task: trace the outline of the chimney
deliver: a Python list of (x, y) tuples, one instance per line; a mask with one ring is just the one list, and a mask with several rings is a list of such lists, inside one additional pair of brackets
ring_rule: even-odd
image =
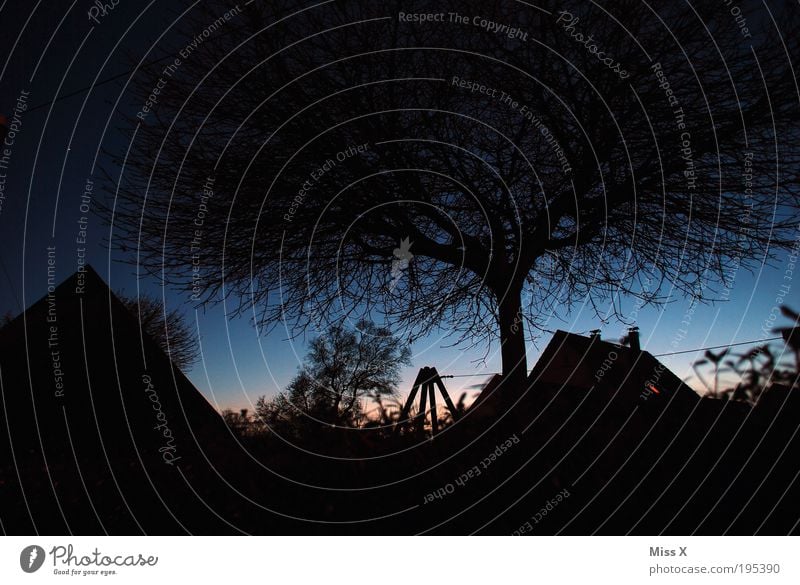
[(637, 352), (641, 350), (639, 335), (639, 328), (635, 326), (628, 329), (627, 341), (630, 348)]

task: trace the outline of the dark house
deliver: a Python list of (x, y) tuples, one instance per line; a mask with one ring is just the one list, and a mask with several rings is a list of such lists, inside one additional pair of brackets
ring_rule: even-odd
[(798, 470), (800, 435), (792, 390), (777, 388), (771, 400), (765, 392), (765, 403), (754, 408), (744, 402), (700, 396), (639, 345), (638, 333), (633, 329), (623, 343), (604, 342), (598, 334), (583, 336), (557, 330), (533, 368), (526, 388), (503, 388), (499, 375), (489, 383), (463, 420), (474, 422), (474, 432), (494, 432), (498, 440), (515, 428), (520, 439), (514, 477), (522, 494), (546, 486), (521, 509), (533, 509), (566, 485), (574, 495), (544, 520), (553, 524), (550, 533), (647, 534), (784, 534), (797, 532)]
[(588, 337), (557, 330), (528, 377), (531, 383), (558, 384), (579, 389), (589, 390), (595, 387), (614, 387), (624, 398), (641, 402), (658, 401), (680, 402), (694, 404), (700, 399), (698, 394), (648, 352), (641, 349), (638, 330), (634, 327), (629, 332), (624, 345), (603, 340), (597, 332)]
[(619, 405), (647, 407), (648, 411), (660, 405), (692, 409), (700, 400), (700, 396), (647, 351), (641, 349), (638, 330), (632, 327), (623, 343), (614, 343), (603, 340), (597, 332), (584, 336), (560, 330), (556, 331), (529, 375), (527, 392), (523, 389), (505, 389), (501, 388), (502, 376), (497, 375), (491, 379), (470, 407), (474, 418), (495, 417), (511, 408), (524, 408), (529, 402), (530, 395), (542, 389), (580, 395), (591, 392), (602, 401), (613, 401)]

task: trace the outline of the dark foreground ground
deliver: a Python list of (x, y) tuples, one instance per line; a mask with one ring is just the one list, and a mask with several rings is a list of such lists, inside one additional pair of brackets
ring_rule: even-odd
[(562, 385), (535, 384), (529, 389), (504, 389), (504, 401), (487, 402), (431, 440), (388, 430), (320, 430), (293, 447), (275, 436), (237, 437), (152, 342), (139, 336), (137, 323), (99, 283), (79, 295), (69, 281), (57, 291), (56, 339), (47, 318), (52, 307), (46, 298), (0, 332), (0, 521), (6, 534), (215, 534), (220, 533), (295, 534), (514, 534), (756, 534), (797, 534), (800, 515), (800, 402), (797, 391), (769, 392), (757, 407), (724, 400), (641, 400), (610, 379), (590, 391)]
[[(782, 413), (704, 399), (692, 410), (671, 407), (657, 410), (618, 404), (599, 391), (588, 395), (552, 387), (533, 388), (524, 411), (541, 414), (533, 421), (511, 415), (491, 426), (465, 419), (431, 441), (353, 431), (328, 432), (302, 444), (306, 453), (279, 440), (260, 437), (236, 440), (219, 427), (213, 444), (181, 442), (180, 459), (170, 467), (156, 453), (134, 452), (133, 443), (120, 435), (103, 449), (72, 451), (70, 444), (45, 434), (48, 463), (35, 450), (16, 454), (16, 461), (3, 460), (0, 512), (6, 533), (42, 532), (52, 534), (204, 533), (393, 534), (419, 533), (648, 534), (795, 534), (800, 513), (798, 482), (797, 400), (785, 404)], [(92, 426), (91, 414), (78, 424)]]

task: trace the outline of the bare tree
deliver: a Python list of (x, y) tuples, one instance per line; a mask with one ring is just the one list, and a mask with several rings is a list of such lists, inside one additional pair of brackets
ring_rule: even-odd
[(296, 427), (307, 426), (309, 422), (341, 426), (357, 426), (363, 414), (363, 399), (379, 402), (384, 398), (395, 396), (400, 377), (400, 366), (410, 364), (410, 348), (387, 329), (379, 327), (367, 320), (361, 320), (353, 330), (342, 323), (331, 326), (325, 333), (311, 340), (306, 362), (299, 373), (290, 383), (286, 391), (272, 400), (261, 397), (257, 405), (257, 414), (270, 427), (286, 422)]
[[(280, 0), (251, 4), (217, 26), (173, 72), (151, 66), (137, 74), (136, 84), (142, 103), (156, 86), (162, 89), (150, 114), (131, 119), (131, 149), (113, 217), (121, 232), (119, 244), (136, 249), (149, 268), (209, 301), (231, 294), (259, 308), (262, 325), (284, 321), (301, 331), (313, 323), (350, 315), (377, 314), (412, 338), (445, 328), (466, 344), (500, 339), (504, 379), (521, 389), (526, 371), (525, 339), (543, 327), (554, 311), (585, 303), (606, 318), (604, 303), (628, 294), (656, 304), (676, 291), (704, 301), (718, 297), (736, 273), (790, 245), (797, 225), (798, 94), (789, 59), (798, 54), (798, 9), (793, 4), (746, 14), (747, 34), (723, 4), (626, 1), (570, 7), (554, 2), (336, 2), (314, 7)], [(158, 50), (172, 57), (230, 8), (210, 2), (184, 22), (184, 35)], [(414, 13), (440, 13), (440, 20), (414, 21)]]
[(197, 361), (200, 355), (199, 347), (191, 327), (186, 321), (185, 316), (178, 307), (167, 311), (162, 301), (152, 295), (142, 294), (135, 296), (128, 296), (119, 291), (115, 294), (123, 304), (139, 322), (143, 332), (153, 338), (159, 346), (169, 357), (173, 364), (182, 370), (189, 368)]

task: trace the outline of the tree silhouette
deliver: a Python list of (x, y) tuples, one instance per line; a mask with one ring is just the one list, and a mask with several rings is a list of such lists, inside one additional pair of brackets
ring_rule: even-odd
[(230, 430), (240, 439), (259, 434), (263, 429), (258, 419), (252, 416), (247, 409), (241, 409), (237, 412), (231, 409), (224, 409), (221, 413), (223, 419)]
[(325, 333), (311, 340), (306, 362), (298, 374), (289, 384), (286, 391), (270, 401), (263, 396), (258, 400), (256, 412), (266, 425), (279, 431), (287, 426), (295, 430), (323, 425), (358, 426), (363, 414), (362, 399), (368, 399), (379, 403), (385, 397), (395, 395), (400, 377), (400, 366), (410, 364), (410, 348), (387, 329), (379, 327), (366, 320), (361, 320), (353, 330), (341, 324), (332, 325)]
[(169, 357), (173, 364), (182, 370), (187, 369), (200, 358), (200, 350), (191, 327), (186, 321), (184, 314), (177, 307), (167, 311), (161, 300), (153, 296), (141, 293), (137, 296), (127, 296), (123, 293), (118, 291), (117, 296), (126, 308), (137, 318), (144, 333), (152, 337)]
[[(655, 304), (678, 292), (704, 301), (720, 295), (735, 273), (792, 244), (798, 206), (798, 99), (789, 62), (800, 40), (796, 6), (771, 7), (773, 19), (748, 13), (748, 39), (721, 6), (627, 1), (570, 8), (551, 2), (338, 2), (310, 7), (289, 0), (252, 4), (222, 24), (168, 75), (157, 66), (140, 70), (134, 84), (143, 103), (157, 85), (161, 90), (152, 112), (131, 120), (131, 149), (112, 214), (119, 245), (134, 248), (146, 267), (209, 302), (230, 294), (257, 308), (261, 326), (286, 322), (297, 331), (345, 316), (379, 315), (410, 338), (445, 329), (463, 344), (485, 344), (499, 338), (505, 384), (521, 389), (526, 373), (526, 339), (543, 327), (554, 311), (585, 304), (607, 318), (605, 302), (625, 293)], [(171, 58), (229, 8), (212, 2), (192, 11), (179, 36), (158, 49)], [(443, 13), (442, 22), (409, 22), (403, 14)], [(481, 22), (503, 23), (522, 32), (482, 27)]]

